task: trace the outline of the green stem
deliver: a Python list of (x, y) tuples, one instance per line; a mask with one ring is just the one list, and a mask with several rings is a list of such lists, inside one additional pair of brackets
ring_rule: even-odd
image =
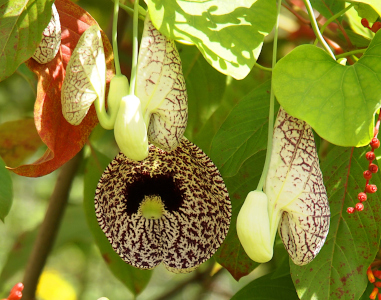
[[(257, 189), (258, 191), (262, 191), (269, 168), (271, 156), (272, 148), (274, 124), (274, 104), (275, 98), (273, 88), (271, 88), (270, 97), (269, 117), (268, 128), (268, 136), (266, 156), (265, 162), (261, 177), (258, 184)], [(281, 5), (282, 0), (278, 0), (277, 14), (277, 18), (275, 26), (275, 30), (273, 46), (272, 65), (273, 70), (276, 64), (278, 36), (279, 20)]]
[[(339, 17), (344, 14), (350, 9), (353, 7), (353, 4), (351, 4), (339, 12), (337, 13), (327, 20), (321, 28), (320, 31), (320, 32), (322, 35), (324, 31), (328, 25)], [(318, 39), (315, 39), (314, 45), (317, 45), (318, 41)]]
[(254, 67), (255, 67), (264, 71), (272, 72), (272, 68), (265, 67), (257, 63), (255, 63)]
[(329, 53), (334, 60), (336, 60), (334, 53), (332, 51), (320, 32), (317, 22), (315, 18), (311, 4), (309, 0), (303, 0), (305, 5), (311, 22), (312, 28), (316, 36), (319, 41), (323, 46), (325, 50)]
[(114, 11), (113, 18), (112, 37), (113, 49), (114, 57), (114, 61), (116, 73), (116, 75), (121, 75), (121, 70), (119, 60), (118, 50), (117, 39), (117, 26), (118, 20), (119, 4), (119, 0), (114, 0)]
[(138, 17), (139, 13), (138, 12), (139, 4), (139, 0), (135, 0), (134, 6), (133, 25), (133, 41), (132, 50), (133, 50), (132, 57), (132, 67), (130, 83), (130, 95), (135, 95), (136, 76), (137, 72), (138, 49)]
[[(128, 13), (132, 15), (133, 15), (134, 9), (124, 4), (121, 3), (118, 5)], [(143, 20), (144, 22), (146, 14), (147, 13), (145, 9), (141, 6), (139, 6), (139, 19)], [(116, 0), (112, 0), (114, 1)], [(127, 3), (129, 3), (128, 1)]]
[(352, 55), (357, 54), (363, 53), (368, 49), (355, 49), (357, 50), (350, 51), (336, 56), (336, 59), (347, 57)]

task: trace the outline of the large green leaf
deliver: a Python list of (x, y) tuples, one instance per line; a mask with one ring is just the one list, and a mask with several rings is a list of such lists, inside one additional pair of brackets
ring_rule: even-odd
[(174, 0), (146, 0), (152, 21), (156, 28), (165, 35), (172, 39), (180, 39), (188, 41), (196, 45), (209, 63), (219, 71), (238, 79), (242, 79), (249, 73), (260, 53), (264, 38), (273, 28), (276, 18), (276, 0), (254, 0), (242, 1), (236, 0), (224, 1), (212, 0), (208, 1)]
[(107, 265), (115, 276), (133, 293), (136, 295), (143, 291), (150, 279), (152, 271), (148, 270), (141, 270), (133, 267), (125, 263), (114, 250), (98, 224), (95, 213), (94, 200), (95, 190), (99, 180), (104, 170), (110, 162), (111, 160), (97, 151), (94, 151), (88, 161), (86, 165), (84, 183), (84, 208), (87, 221), (96, 243)]
[(213, 139), (211, 151), (211, 156), (218, 167), (223, 176), (234, 176), (238, 171), (242, 165), (249, 157), (262, 150), (266, 149), (267, 143), (268, 119), (269, 101), (270, 81), (261, 85), (244, 97), (232, 110)]
[(49, 22), (51, 15), (52, 0), (0, 0), (0, 54), (0, 82), (15, 72), (19, 65), (31, 57), (42, 39), (42, 33)]
[(5, 167), (5, 163), (1, 157), (0, 158), (0, 221), (1, 219), (4, 223), (4, 219), (8, 214), (12, 205), (13, 195), (13, 189), (12, 180), (10, 174), (10, 173)]
[(345, 0), (343, 1), (353, 2), (357, 2), (364, 3), (370, 5), (381, 17), (381, 2), (378, 0)]
[(235, 294), (231, 299), (232, 300), (252, 299), (269, 300), (277, 300), (282, 299), (293, 300), (293, 299), (297, 300), (298, 296), (295, 291), (290, 275), (285, 276), (275, 279), (271, 278), (272, 274), (269, 274), (253, 281), (247, 285)]
[[(368, 195), (368, 200), (364, 203), (365, 209), (361, 212), (357, 212), (351, 215), (346, 212), (346, 208), (357, 203), (357, 193), (364, 191), (365, 181), (362, 175), (363, 171), (367, 169), (369, 163), (364, 157), (369, 148), (344, 148), (335, 146), (329, 152), (326, 158), (321, 164), (323, 174), (329, 198), (331, 213), (330, 231), (325, 244), (315, 259), (308, 265), (302, 267), (294, 265), (290, 260), (291, 274), (300, 299), (358, 299), (364, 291), (367, 285), (366, 270), (377, 254), (379, 247), (381, 228), (381, 198), (377, 193)], [(381, 187), (380, 174), (374, 174), (371, 183)]]
[(379, 75), (381, 71), (381, 30), (375, 36), (364, 55), (354, 65), (344, 66), (336, 62), (323, 50), (312, 45), (303, 45), (296, 48), (277, 63), (273, 73), (274, 92), (279, 102), (289, 114), (305, 121), (323, 138), (334, 144), (341, 146), (363, 146), (368, 144), (373, 135), (374, 119), (375, 112), (381, 105), (381, 79)]

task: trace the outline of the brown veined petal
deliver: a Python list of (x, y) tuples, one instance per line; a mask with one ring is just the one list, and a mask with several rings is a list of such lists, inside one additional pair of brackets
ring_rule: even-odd
[[(95, 197), (95, 205), (96, 215), (100, 226), (114, 249), (124, 261), (133, 266), (143, 269), (152, 269), (162, 262), (171, 271), (177, 273), (189, 272), (193, 270), (212, 256), (222, 243), (228, 231), (231, 217), (231, 206), (230, 199), (222, 178), (217, 168), (202, 150), (187, 140), (183, 138), (179, 146), (171, 152), (166, 152), (150, 144), (148, 157), (144, 160), (139, 162), (133, 161), (127, 158), (121, 153), (111, 162), (103, 174), (98, 184)], [(151, 195), (160, 196), (165, 209), (160, 219), (149, 219), (142, 216), (139, 206), (142, 200)]]
[(52, 8), (52, 16), (50, 21), (44, 31), (42, 35), (42, 39), (39, 45), (36, 49), (32, 57), (34, 59), (41, 64), (45, 64), (49, 62), (54, 59), (59, 50), (61, 43), (61, 28), (59, 15), (55, 5), (53, 3)]
[(186, 128), (188, 115), (187, 96), (185, 81), (182, 71), (181, 60), (174, 41), (168, 39), (157, 30), (150, 21), (149, 14), (147, 14), (144, 25), (144, 29), (139, 52), (136, 92), (137, 97), (141, 100), (142, 104), (143, 112), (147, 121), (149, 120), (148, 132), (149, 142), (166, 151), (170, 151), (177, 147), (180, 142)]
[(274, 212), (282, 214), (279, 226), (279, 233), (288, 252), (295, 264), (304, 265), (313, 260), (324, 244), (329, 229), (330, 215), (329, 205), (317, 154), (312, 129), (308, 124), (289, 115), (281, 107), (274, 126), (273, 145), (269, 170), (266, 180), (265, 190)]

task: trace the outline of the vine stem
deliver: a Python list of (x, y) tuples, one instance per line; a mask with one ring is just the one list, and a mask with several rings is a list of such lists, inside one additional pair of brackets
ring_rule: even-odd
[(133, 49), (132, 58), (132, 67), (130, 83), (130, 95), (134, 95), (135, 93), (136, 78), (137, 70), (138, 50), (138, 27), (139, 7), (139, 0), (135, 0), (134, 6), (133, 25), (133, 42), (132, 51)]
[(368, 49), (357, 49), (352, 51), (344, 53), (341, 54), (336, 56), (337, 59), (342, 58), (356, 54), (366, 53), (364, 52)]
[(38, 281), (46, 262), (48, 256), (53, 246), (68, 199), (70, 188), (79, 165), (82, 158), (82, 151), (64, 165), (63, 165), (59, 174), (52, 194), (50, 198), (48, 207), (43, 221), (41, 225), (35, 242), (27, 264), (23, 280), (24, 287), (22, 300), (34, 300)]
[[(275, 98), (273, 89), (273, 85), (271, 83), (270, 102), (269, 112), (268, 133), (268, 139), (267, 144), (266, 157), (264, 166), (261, 177), (257, 186), (257, 190), (262, 191), (268, 171), (270, 163), (272, 148), (273, 134), (274, 126), (274, 104)], [(282, 0), (279, 0), (277, 8), (277, 17), (275, 26), (275, 30), (273, 46), (272, 61), (272, 68), (273, 70), (276, 64), (277, 51), (278, 33), (279, 23), (279, 19)]]
[(117, 26), (118, 22), (119, 4), (119, 0), (114, 0), (114, 12), (113, 17), (112, 36), (113, 49), (114, 57), (114, 61), (116, 73), (116, 75), (121, 75), (121, 70), (119, 60), (118, 50), (117, 37)]
[(316, 36), (319, 41), (323, 46), (325, 50), (329, 53), (334, 60), (336, 60), (335, 56), (331, 49), (325, 40), (320, 32), (317, 22), (315, 18), (311, 4), (309, 0), (303, 0), (303, 1), (305, 5), (311, 22), (312, 28)]

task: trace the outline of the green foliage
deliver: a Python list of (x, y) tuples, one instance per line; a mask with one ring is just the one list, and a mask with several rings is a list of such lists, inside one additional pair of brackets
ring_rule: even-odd
[(158, 0), (146, 0), (152, 21), (156, 28), (165, 35), (173, 39), (181, 39), (195, 44), (209, 63), (220, 72), (238, 79), (242, 79), (249, 73), (260, 53), (264, 37), (269, 34), (275, 23), (276, 9), (275, 0), (236, 1), (221, 2), (217, 0), (196, 2), (192, 1)]
[(94, 202), (95, 189), (104, 170), (110, 162), (112, 160), (95, 150), (87, 162), (85, 170), (84, 187), (84, 207), (87, 223), (104, 260), (107, 265), (114, 275), (135, 295), (139, 294), (149, 282), (152, 272), (148, 270), (141, 270), (133, 267), (122, 261), (118, 254), (113, 249), (110, 243), (99, 226), (95, 215)]
[(298, 47), (278, 62), (273, 73), (273, 83), (274, 91), (278, 101), (289, 114), (305, 121), (312, 126), (317, 133), (323, 138), (334, 144), (342, 146), (363, 146), (369, 143), (373, 136), (374, 114), (381, 104), (381, 87), (379, 78), (377, 74), (381, 72), (381, 31), (375, 36), (365, 54), (354, 65), (344, 66), (336, 62), (326, 52), (319, 48), (311, 45), (303, 45)]
[(51, 9), (53, 1), (49, 0), (26, 0), (20, 1), (13, 0), (4, 2), (0, 7), (0, 50), (1, 54), (0, 59), (0, 82), (15, 72), (19, 65), (31, 57), (42, 39), (42, 33), (51, 18)]
[(359, 17), (364, 18), (366, 18), (370, 23), (374, 23), (378, 18), (379, 16), (377, 12), (370, 6), (367, 4), (363, 3), (359, 3), (356, 5), (354, 5), (354, 7), (358, 13)]
[(334, 0), (310, 0), (311, 4), (313, 8), (320, 12), (324, 17), (328, 19), (333, 15), (344, 9), (345, 5), (345, 2)]
[(4, 223), (4, 219), (8, 214), (12, 205), (13, 195), (13, 191), (12, 180), (9, 172), (5, 167), (5, 163), (1, 157), (0, 158), (0, 211), (0, 221), (1, 219)]
[(351, 0), (351, 2), (358, 2), (370, 5), (381, 17), (381, 2), (378, 0)]

